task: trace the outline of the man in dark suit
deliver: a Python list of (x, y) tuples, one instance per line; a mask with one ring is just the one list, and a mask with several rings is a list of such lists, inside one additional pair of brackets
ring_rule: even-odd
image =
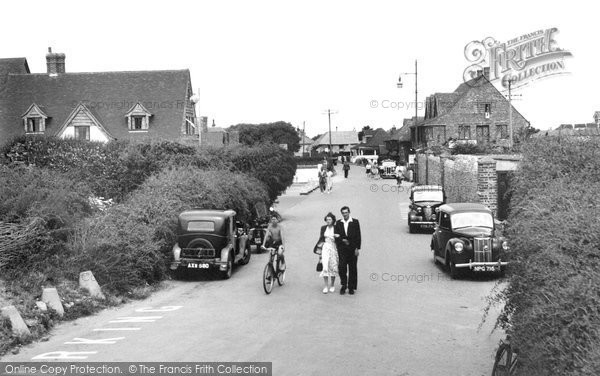
[(345, 294), (347, 287), (349, 294), (353, 295), (357, 287), (357, 261), (361, 244), (361, 233), (358, 219), (350, 217), (350, 209), (346, 206), (341, 208), (342, 219), (336, 221), (336, 233), (341, 234), (336, 240), (339, 258), (339, 273), (341, 285), (340, 294)]

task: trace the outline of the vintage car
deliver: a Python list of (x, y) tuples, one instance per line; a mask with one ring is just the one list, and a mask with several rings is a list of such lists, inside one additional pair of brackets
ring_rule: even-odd
[(504, 273), (507, 263), (505, 254), (508, 249), (508, 243), (504, 238), (496, 234), (494, 218), (491, 210), (482, 204), (470, 203), (454, 203), (440, 206), (437, 215), (437, 220), (431, 243), (431, 247), (435, 263), (440, 263), (450, 270), (451, 277), (455, 279), (461, 275), (463, 271), (484, 272), (495, 272)]
[(390, 159), (387, 159), (382, 161), (379, 167), (379, 173), (382, 178), (396, 178), (396, 166), (397, 166), (396, 162)]
[(446, 199), (445, 193), (443, 187), (434, 185), (424, 185), (420, 186), (413, 186), (410, 191), (410, 199), (408, 221), (409, 232), (414, 233), (418, 229), (433, 229), (435, 225), (436, 215), (436, 209), (440, 206), (445, 203)]
[(197, 209), (181, 212), (178, 218), (178, 226), (177, 241), (172, 250), (173, 258), (170, 267), (179, 277), (190, 271), (211, 270), (218, 270), (222, 277), (226, 279), (230, 278), (235, 264), (247, 264), (251, 256), (250, 243), (244, 226), (235, 219), (236, 213), (232, 210), (204, 210)]

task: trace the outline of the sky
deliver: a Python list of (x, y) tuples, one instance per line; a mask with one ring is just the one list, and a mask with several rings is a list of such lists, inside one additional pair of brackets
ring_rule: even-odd
[(424, 97), (439, 92), (452, 92), (463, 80), (463, 72), (469, 64), (465, 56), (465, 45), (491, 37), (503, 42), (542, 29), (557, 28), (555, 44), (574, 55), (564, 60), (566, 74), (541, 79), (515, 90), (514, 106), (535, 127), (543, 130), (557, 127), (560, 123), (589, 123), (600, 106), (600, 84), (597, 12), (592, 1), (521, 1), (486, 2), (480, 1), (431, 1), (424, 2), (374, 1), (226, 1), (50, 1), (27, 1), (2, 3), (1, 48), (0, 58), (26, 57), (32, 73), (44, 73), (47, 47), (66, 54), (66, 72), (190, 69), (194, 91), (199, 93), (198, 114), (224, 127), (240, 123), (263, 123), (283, 120), (305, 130), (310, 137), (328, 131), (327, 109), (332, 109), (331, 130), (359, 130), (364, 126), (388, 129), (414, 114), (414, 74), (402, 75), (403, 89), (396, 86), (400, 73), (412, 73), (418, 60), (418, 106), (421, 117)]

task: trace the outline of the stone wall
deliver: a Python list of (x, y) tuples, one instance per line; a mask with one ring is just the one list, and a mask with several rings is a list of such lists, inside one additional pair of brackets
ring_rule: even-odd
[(514, 170), (518, 163), (519, 158), (514, 156), (507, 159), (506, 156), (498, 157), (498, 161), (491, 156), (459, 155), (452, 156), (448, 155), (434, 156), (430, 154), (418, 154), (416, 159), (417, 163), (417, 185), (442, 185), (445, 189), (448, 203), (461, 202), (474, 202), (486, 205), (496, 214), (498, 203), (498, 168)]

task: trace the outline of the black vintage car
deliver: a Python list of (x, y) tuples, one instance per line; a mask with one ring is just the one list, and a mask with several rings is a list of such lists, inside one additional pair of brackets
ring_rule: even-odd
[(180, 276), (190, 271), (211, 270), (218, 270), (225, 279), (230, 278), (234, 264), (247, 264), (251, 258), (250, 244), (244, 226), (235, 219), (236, 212), (232, 210), (189, 210), (181, 213), (178, 218), (178, 227), (177, 242), (172, 248), (173, 260), (169, 268)]
[(482, 204), (470, 203), (455, 203), (440, 206), (437, 215), (437, 220), (431, 242), (431, 247), (435, 263), (440, 263), (449, 269), (452, 279), (459, 277), (463, 271), (482, 272), (496, 272), (503, 273), (508, 264), (505, 253), (508, 249), (508, 243), (503, 237), (497, 236), (492, 211)]
[(446, 196), (443, 187), (435, 185), (423, 185), (419, 186), (412, 186), (410, 193), (410, 200), (408, 218), (409, 233), (414, 233), (418, 229), (433, 229), (435, 225), (436, 215), (436, 209), (446, 202)]

